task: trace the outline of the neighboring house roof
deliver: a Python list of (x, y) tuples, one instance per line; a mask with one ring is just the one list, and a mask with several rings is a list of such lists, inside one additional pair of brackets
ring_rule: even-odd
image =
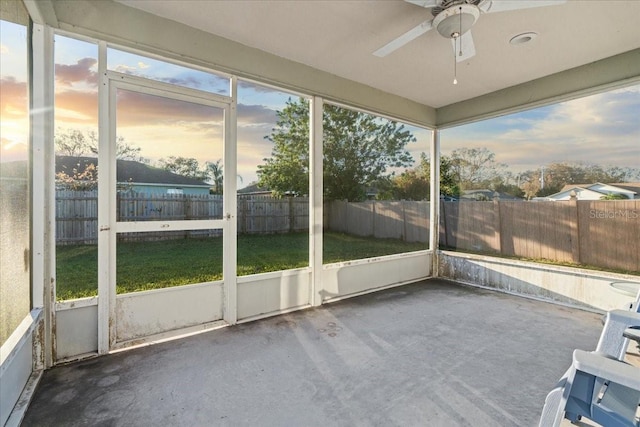
[[(178, 185), (211, 187), (206, 182), (176, 174), (159, 168), (135, 161), (117, 159), (117, 182), (125, 183), (136, 183), (168, 185), (173, 186)], [(98, 159), (90, 157), (56, 156), (56, 174), (63, 172), (69, 175), (73, 174), (74, 169), (81, 174), (91, 163), (98, 167)]]
[[(638, 191), (640, 191), (640, 183), (630, 183), (626, 184), (611, 183), (609, 184), (596, 183), (588, 187), (590, 190), (599, 191), (608, 194), (614, 193), (615, 194), (625, 194), (628, 198), (633, 199), (638, 195)], [(633, 185), (637, 184), (637, 186)]]
[(554, 194), (556, 194), (561, 193), (567, 191), (569, 191), (576, 188), (588, 188), (588, 187), (593, 184), (586, 183), (584, 184), (565, 184), (559, 192)]
[(597, 200), (609, 194), (622, 194), (626, 196), (630, 199), (636, 198), (640, 192), (640, 183), (611, 183), (607, 184), (601, 183), (593, 183), (589, 184), (575, 184), (565, 185), (560, 192), (547, 196), (546, 199), (553, 200), (566, 200), (570, 199), (570, 193), (575, 190), (577, 199), (582, 200)]
[(572, 184), (568, 184), (563, 187), (559, 192), (563, 192), (568, 189), (572, 189), (576, 187), (585, 188), (590, 188), (594, 186), (610, 186), (640, 194), (640, 182), (626, 182), (624, 183), (609, 183), (605, 184), (601, 183), (590, 183)]
[(238, 195), (239, 194), (247, 195), (266, 194), (271, 194), (271, 192), (268, 188), (259, 186), (258, 183), (254, 182), (243, 188), (237, 190)]
[(613, 186), (627, 190), (634, 192), (636, 195), (640, 195), (640, 182), (635, 182), (631, 183), (615, 183), (607, 184)]
[(537, 197), (536, 200), (552, 200), (550, 201), (571, 200), (571, 193), (575, 192), (577, 200), (599, 200), (601, 197), (606, 195), (608, 193), (605, 193), (590, 189), (577, 186), (572, 186), (563, 191), (544, 197)]

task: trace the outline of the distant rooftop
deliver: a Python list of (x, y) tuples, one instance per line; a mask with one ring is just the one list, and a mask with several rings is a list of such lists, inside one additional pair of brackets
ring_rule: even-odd
[[(181, 185), (195, 185), (208, 187), (211, 185), (202, 181), (170, 172), (166, 170), (135, 161), (118, 159), (117, 162), (117, 182), (126, 182), (152, 184)], [(98, 166), (98, 159), (93, 157), (56, 156), (56, 173), (64, 172), (67, 174), (71, 174), (75, 167), (80, 174), (91, 164)]]
[(610, 186), (617, 187), (621, 189), (631, 191), (637, 194), (640, 194), (640, 182), (628, 182), (624, 183), (597, 183), (575, 184), (567, 184), (559, 191), (562, 192), (576, 188), (576, 187), (588, 189), (593, 186), (600, 185), (605, 185)]

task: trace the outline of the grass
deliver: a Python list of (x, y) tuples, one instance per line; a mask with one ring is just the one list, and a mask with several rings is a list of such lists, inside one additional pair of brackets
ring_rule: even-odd
[[(222, 279), (222, 267), (223, 251), (222, 238), (186, 239), (149, 242), (122, 242), (117, 245), (116, 287), (117, 294), (204, 282)], [(241, 276), (308, 266), (308, 233), (293, 233), (273, 235), (238, 235), (237, 274)], [(97, 295), (97, 245), (76, 245), (72, 246), (61, 246), (57, 248), (57, 300), (65, 300)], [(373, 257), (425, 249), (425, 243), (408, 243), (395, 239), (377, 239), (325, 232), (323, 238), (324, 262), (329, 263)]]

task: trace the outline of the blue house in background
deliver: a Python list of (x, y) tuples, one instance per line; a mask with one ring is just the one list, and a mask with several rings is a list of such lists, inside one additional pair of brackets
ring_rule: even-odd
[[(118, 187), (123, 191), (151, 194), (159, 194), (209, 195), (211, 185), (203, 181), (180, 175), (136, 161), (118, 159), (116, 169)], [(91, 164), (98, 168), (98, 159), (91, 157), (56, 156), (56, 176), (63, 173), (69, 176), (82, 175)]]

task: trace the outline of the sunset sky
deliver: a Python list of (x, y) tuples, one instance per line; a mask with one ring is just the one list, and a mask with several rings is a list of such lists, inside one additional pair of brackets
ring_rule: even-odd
[[(578, 162), (601, 165), (640, 168), (640, 85), (442, 131), (441, 147), (444, 154), (461, 147), (485, 147), (496, 153), (496, 161), (507, 164), (513, 172), (536, 168), (554, 162)], [(216, 108), (124, 91), (118, 91), (117, 131), (129, 144), (143, 148), (141, 154), (155, 164), (162, 158), (173, 156), (195, 157), (203, 164), (207, 161), (214, 162), (222, 157), (221, 136), (222, 115)], [(55, 48), (56, 103), (55, 107), (56, 129), (97, 130), (97, 45), (56, 35)], [(0, 155), (2, 162), (27, 159), (26, 80), (26, 29), (2, 21), (0, 40), (2, 90), (1, 105), (2, 118)], [(271, 152), (271, 143), (265, 139), (275, 125), (277, 113), (293, 95), (241, 81), (238, 96), (238, 160), (239, 188), (256, 180), (256, 168)], [(108, 69), (225, 95), (229, 93), (228, 81), (225, 77), (115, 50), (108, 49)], [(410, 126), (419, 141), (407, 147), (417, 160), (421, 151), (427, 152), (431, 132)]]

